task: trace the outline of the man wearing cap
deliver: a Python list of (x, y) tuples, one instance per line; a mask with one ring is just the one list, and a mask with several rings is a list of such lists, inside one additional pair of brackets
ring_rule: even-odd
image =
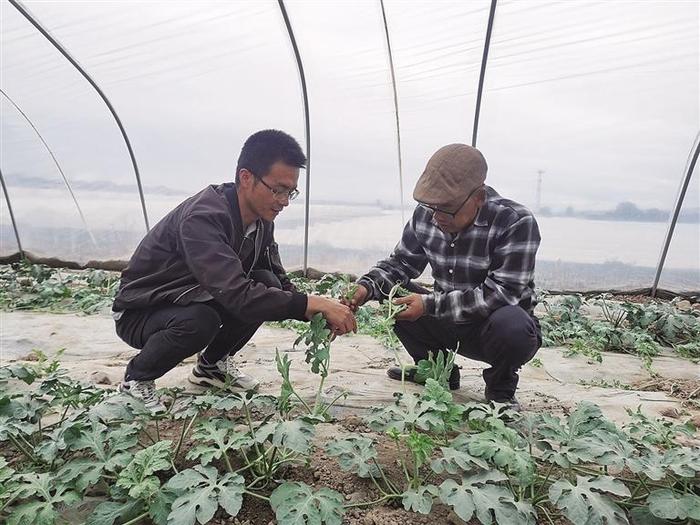
[[(461, 144), (451, 144), (440, 149), (431, 157), (414, 190), (414, 199), (419, 203), (392, 254), (377, 264), (358, 280), (359, 288), (349, 305), (355, 309), (370, 299), (383, 300), (394, 283), (401, 283), (414, 293), (396, 300), (396, 304), (406, 304), (406, 309), (398, 315), (394, 331), (416, 363), (432, 353), (458, 348), (460, 354), (492, 365), (483, 372), (486, 399), (520, 409), (515, 394), (519, 378), (517, 370), (533, 357), (541, 344), (540, 327), (533, 314), (536, 302), (533, 278), (536, 254), (540, 240), (538, 225), (530, 211), (522, 205), (502, 197), (492, 188), (484, 184), (487, 171), (486, 160), (477, 149)], [(434, 291), (430, 292), (410, 282), (421, 274), (429, 263), (434, 281)], [(455, 366), (449, 379), (449, 387), (454, 390), (460, 387), (460, 371)], [(390, 378), (401, 380), (401, 368), (393, 367), (386, 372)], [(417, 382), (414, 366), (406, 371), (405, 379)]]

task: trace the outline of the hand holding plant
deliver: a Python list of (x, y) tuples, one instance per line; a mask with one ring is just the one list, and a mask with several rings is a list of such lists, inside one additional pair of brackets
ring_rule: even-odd
[(406, 305), (406, 308), (395, 316), (395, 319), (401, 321), (415, 321), (420, 318), (425, 314), (425, 309), (421, 294), (411, 294), (405, 297), (399, 297), (393, 301), (394, 305)]

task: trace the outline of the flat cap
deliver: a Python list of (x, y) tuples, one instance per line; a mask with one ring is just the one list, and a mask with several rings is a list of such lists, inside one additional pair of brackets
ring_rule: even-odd
[(419, 179), (414, 190), (413, 197), (418, 202), (450, 212), (455, 212), (472, 191), (484, 183), (487, 171), (487, 164), (481, 152), (475, 148), (464, 144), (450, 144), (439, 149), (429, 160), (423, 173)]

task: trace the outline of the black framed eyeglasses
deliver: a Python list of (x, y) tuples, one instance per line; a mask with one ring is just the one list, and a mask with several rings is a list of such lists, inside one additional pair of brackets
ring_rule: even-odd
[(465, 199), (454, 212), (446, 211), (434, 206), (423, 203), (418, 204), (434, 212), (438, 212), (448, 216), (454, 219), (459, 212), (466, 203), (476, 192), (485, 186), (482, 184), (473, 190)]
[(290, 190), (281, 190), (273, 188), (262, 179), (254, 175), (256, 179), (272, 192), (273, 196), (278, 200), (283, 200), (286, 198), (291, 201), (297, 198), (300, 194), (299, 190), (295, 188)]

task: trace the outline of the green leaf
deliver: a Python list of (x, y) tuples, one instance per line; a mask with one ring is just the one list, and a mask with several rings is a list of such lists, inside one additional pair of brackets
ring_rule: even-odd
[(417, 468), (420, 468), (431, 456), (435, 446), (433, 439), (429, 435), (417, 432), (412, 430), (406, 438), (406, 443), (408, 448), (411, 452)]
[(29, 502), (17, 506), (8, 518), (7, 525), (54, 525), (58, 517), (58, 512), (51, 505), (44, 502)]
[(207, 466), (212, 460), (221, 458), (230, 451), (238, 450), (251, 444), (251, 439), (246, 435), (235, 431), (233, 423), (228, 420), (218, 418), (204, 421), (198, 424), (193, 434), (192, 439), (197, 445), (190, 450), (186, 456), (187, 459), (200, 459), (201, 464)]
[(104, 468), (104, 463), (88, 458), (79, 458), (71, 461), (65, 465), (57, 472), (56, 477), (66, 484), (74, 484), (75, 488), (81, 493), (85, 491), (87, 487), (91, 486), (99, 482), (102, 476)]
[(141, 416), (149, 419), (150, 413), (143, 403), (139, 399), (127, 394), (118, 393), (113, 395), (105, 397), (101, 402), (93, 406), (89, 410), (89, 418), (107, 423), (118, 421), (132, 421)]
[(55, 482), (48, 473), (31, 473), (21, 475), (19, 480), (23, 481), (16, 490), (15, 495), (21, 500), (29, 498), (32, 500), (16, 506), (8, 519), (8, 525), (52, 525), (57, 521), (58, 515), (57, 507), (65, 505), (70, 505), (80, 500), (80, 495)]
[(680, 447), (666, 451), (663, 455), (654, 450), (649, 450), (639, 457), (629, 459), (627, 463), (631, 471), (638, 474), (642, 474), (653, 480), (658, 481), (664, 478), (669, 470), (676, 475), (685, 478), (693, 478), (700, 470), (700, 450), (686, 447)]
[(152, 474), (158, 471), (171, 469), (171, 441), (166, 439), (136, 453), (133, 459), (119, 475), (116, 485), (128, 490), (129, 496), (136, 499), (150, 500), (160, 487), (160, 480)]
[(282, 382), (280, 394), (278, 397), (278, 409), (283, 414), (287, 414), (291, 408), (291, 403), (290, 399), (293, 393), (293, 387), (290, 378), (290, 372), (291, 362), (287, 354), (280, 356), (279, 350), (276, 348), (275, 358), (277, 369), (282, 378)]
[(379, 471), (376, 465), (372, 460), (377, 459), (377, 454), (372, 440), (368, 438), (356, 436), (346, 438), (329, 442), (326, 446), (326, 450), (327, 454), (338, 458), (338, 463), (343, 471), (354, 473), (364, 478), (369, 477), (375, 477), (379, 475)]
[(505, 429), (502, 433), (488, 431), (473, 435), (463, 435), (452, 443), (452, 447), (458, 450), (465, 450), (470, 454), (476, 457), (482, 458), (494, 464), (498, 467), (516, 476), (521, 483), (526, 484), (533, 480), (535, 468), (534, 461), (523, 441), (513, 429)]
[(124, 425), (109, 428), (98, 421), (92, 421), (90, 427), (81, 427), (76, 431), (74, 427), (71, 432), (64, 434), (67, 446), (72, 450), (89, 450), (95, 458), (80, 458), (67, 463), (58, 473), (58, 477), (66, 483), (75, 483), (76, 488), (82, 492), (89, 486), (96, 484), (101, 478), (104, 472), (117, 472), (125, 467), (131, 460), (133, 455), (128, 451), (137, 444), (140, 426), (135, 424)]
[(488, 465), (484, 460), (475, 457), (463, 450), (459, 450), (449, 447), (441, 447), (442, 457), (436, 459), (431, 462), (431, 467), (438, 475), (446, 471), (450, 474), (456, 474), (473, 470), (475, 466), (488, 471)]
[[(506, 476), (496, 470), (461, 478), (461, 484), (452, 479), (447, 479), (439, 487), (439, 497), (443, 503), (452, 507), (455, 513), (464, 521), (468, 521), (475, 515), (482, 524), (489, 525), (493, 522), (492, 511), (510, 505), (507, 501), (510, 496), (509, 490), (495, 484), (507, 480)], [(502, 502), (503, 498), (507, 503)]]
[(116, 522), (126, 522), (138, 516), (142, 512), (143, 502), (136, 500), (130, 500), (126, 502), (105, 501), (99, 504), (88, 518), (85, 525), (112, 525)]
[(177, 499), (178, 494), (168, 488), (164, 488), (156, 493), (148, 508), (148, 512), (155, 525), (167, 525), (169, 513), (171, 512), (174, 501)]
[(678, 494), (669, 489), (660, 489), (650, 493), (647, 501), (651, 512), (654, 516), (665, 519), (676, 520), (678, 519), (683, 520), (687, 519), (700, 520), (700, 496), (691, 493), (685, 494)]
[(537, 515), (534, 508), (531, 503), (522, 501), (516, 501), (510, 493), (508, 496), (502, 497), (500, 499), (501, 506), (496, 507), (494, 511), (496, 518), (496, 523), (502, 524), (535, 525), (537, 521)]
[(664, 456), (664, 462), (668, 468), (680, 477), (691, 478), (695, 477), (695, 473), (700, 473), (700, 448), (694, 448), (682, 447), (667, 451)]
[(306, 484), (295, 482), (288, 482), (281, 485), (273, 491), (270, 497), (270, 503), (274, 511), (279, 525), (341, 525), (344, 514), (343, 497), (340, 493), (327, 488), (322, 488), (315, 492)]
[(168, 516), (168, 525), (193, 525), (195, 521), (204, 524), (211, 520), (220, 505), (232, 517), (236, 516), (240, 510), (245, 489), (245, 481), (243, 477), (237, 474), (228, 473), (219, 479), (217, 471), (214, 467), (207, 467), (199, 465), (191, 469), (185, 470), (172, 477), (165, 486), (181, 494), (172, 504), (172, 510)]
[(672, 522), (659, 518), (653, 515), (648, 507), (634, 507), (630, 512), (631, 522), (635, 525), (673, 525)]
[(0, 456), (0, 482), (4, 483), (8, 481), (13, 475), (15, 471), (10, 467), (9, 468), (8, 463), (4, 457)]
[(317, 313), (312, 318), (307, 328), (294, 343), (294, 348), (303, 341), (306, 347), (306, 363), (311, 363), (311, 369), (313, 373), (322, 375), (324, 378), (328, 373), (328, 363), (330, 359), (330, 337), (331, 333), (327, 326), (326, 320), (321, 313)]
[(435, 409), (435, 402), (428, 400), (421, 401), (419, 395), (404, 395), (393, 404), (381, 407), (372, 407), (369, 414), (364, 419), (373, 431), (384, 432), (392, 429), (402, 432), (416, 428), (424, 430), (442, 429), (444, 425), (441, 413)]
[(605, 492), (619, 496), (628, 497), (632, 495), (622, 481), (608, 476), (601, 476), (588, 478), (577, 476), (577, 482), (574, 486), (567, 480), (563, 479), (556, 482), (549, 488), (549, 496), (552, 503), (562, 510), (567, 518), (577, 525), (627, 524), (628, 522), (624, 511), (610, 498), (600, 493)]
[(417, 489), (409, 489), (402, 494), (402, 503), (405, 510), (416, 512), (423, 514), (429, 514), (432, 508), (434, 497), (438, 496), (439, 492), (438, 488), (432, 484), (427, 486), (422, 486)]
[(631, 421), (622, 427), (632, 439), (644, 445), (662, 445), (667, 448), (673, 448), (677, 446), (677, 436), (681, 434), (689, 437), (693, 437), (695, 430), (693, 424), (679, 424), (664, 418), (651, 418), (641, 412), (641, 407), (638, 407), (636, 411), (626, 409)]
[(314, 434), (314, 427), (309, 423), (301, 419), (296, 419), (289, 421), (281, 421), (276, 425), (272, 439), (273, 445), (281, 448), (285, 448), (301, 454), (308, 454)]

